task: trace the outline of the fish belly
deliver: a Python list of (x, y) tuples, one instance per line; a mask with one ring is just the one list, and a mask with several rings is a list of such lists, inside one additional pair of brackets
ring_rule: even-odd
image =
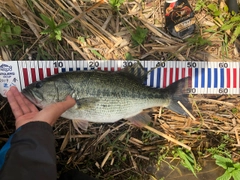
[(142, 99), (132, 99), (110, 98), (102, 98), (98, 102), (97, 101), (93, 107), (85, 108), (80, 108), (74, 107), (65, 112), (62, 116), (63, 117), (70, 119), (76, 119), (83, 120), (91, 122), (104, 123), (110, 123), (115, 122), (123, 118), (128, 118), (133, 116), (139, 113), (144, 109), (159, 105), (161, 105), (157, 100), (153, 101), (146, 100)]

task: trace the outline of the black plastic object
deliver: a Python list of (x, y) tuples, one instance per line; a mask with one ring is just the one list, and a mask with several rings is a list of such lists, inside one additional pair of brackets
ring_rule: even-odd
[(226, 3), (229, 9), (229, 12), (235, 11), (233, 12), (237, 13), (239, 12), (239, 7), (237, 1), (238, 0), (226, 0)]
[(185, 38), (194, 32), (195, 28), (195, 22), (194, 13), (188, 1), (186, 0), (178, 0), (175, 2), (170, 3), (166, 2), (164, 7), (165, 19), (165, 25), (166, 31), (170, 33), (173, 36), (183, 39)]

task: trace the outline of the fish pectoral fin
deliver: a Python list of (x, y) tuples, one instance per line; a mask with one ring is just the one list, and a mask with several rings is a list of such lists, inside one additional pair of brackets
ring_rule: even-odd
[(83, 108), (85, 109), (92, 108), (96, 105), (94, 104), (100, 100), (97, 98), (91, 97), (87, 97), (89, 98), (85, 98), (77, 99), (76, 101), (77, 107), (83, 109)]
[(80, 133), (79, 128), (85, 131), (87, 131), (89, 123), (88, 122), (88, 121), (76, 119), (73, 119), (72, 122), (75, 129), (81, 134), (81, 131)]
[(126, 119), (128, 120), (133, 124), (138, 127), (142, 128), (143, 127), (151, 122), (151, 118), (147, 113), (143, 112), (140, 113), (132, 117)]

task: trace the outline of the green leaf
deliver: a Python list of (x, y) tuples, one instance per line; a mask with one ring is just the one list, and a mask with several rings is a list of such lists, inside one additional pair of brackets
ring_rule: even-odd
[(63, 29), (69, 25), (68, 23), (63, 23), (59, 24), (57, 27), (56, 25), (56, 29), (62, 30)]
[[(221, 15), (221, 11), (219, 10), (217, 11), (216, 11), (212, 14), (215, 16), (220, 16)], [(222, 18), (221, 20), (223, 20)]]
[(223, 8), (223, 11), (227, 13), (229, 10), (228, 6), (225, 4)]
[(5, 18), (1, 17), (0, 18), (0, 27), (2, 27), (4, 23)]
[(219, 11), (218, 10), (218, 8), (216, 4), (210, 4), (206, 7), (209, 7), (207, 8), (213, 12)]
[(0, 47), (6, 46), (9, 45), (16, 45), (20, 44), (18, 40), (10, 40), (6, 41), (0, 41)]
[(48, 29), (44, 30), (39, 34), (48, 34), (52, 32), (52, 30)]
[(236, 163), (232, 166), (234, 166), (234, 168), (239, 169), (240, 172), (240, 163)]
[(231, 174), (227, 171), (225, 171), (225, 173), (221, 176), (216, 179), (217, 180), (229, 180), (231, 178)]
[(93, 49), (90, 51), (96, 56), (101, 59), (102, 59), (106, 60), (107, 59), (103, 56), (97, 51)]
[(10, 25), (6, 25), (4, 28), (5, 36), (6, 34), (7, 38), (11, 39), (11, 33), (12, 35), (11, 26)]
[(227, 171), (231, 174), (234, 170), (235, 172), (235, 168), (233, 167), (228, 167), (226, 171)]
[(119, 10), (119, 8), (122, 4), (124, 1), (125, 0), (109, 0), (110, 5), (114, 8), (118, 10)]
[(236, 22), (240, 21), (240, 16), (233, 16), (230, 20), (229, 22)]
[(85, 43), (86, 42), (84, 37), (79, 36), (78, 39), (81, 43)]
[(135, 45), (138, 45), (143, 43), (147, 35), (148, 31), (147, 29), (142, 29), (144, 28), (137, 27), (135, 31), (132, 35), (132, 39), (135, 43)]
[(195, 11), (201, 10), (202, 8), (206, 6), (203, 0), (198, 0), (195, 6)]
[(1, 32), (0, 36), (2, 40), (7, 41), (9, 40), (9, 38), (5, 32)]
[(125, 55), (125, 60), (133, 60), (133, 58), (131, 54), (132, 53), (127, 52)]
[(59, 30), (55, 30), (54, 33), (55, 31), (55, 36), (56, 40), (57, 40), (61, 41), (62, 39), (61, 35), (61, 31)]
[(232, 29), (234, 26), (234, 24), (232, 23), (230, 24), (223, 24), (221, 28), (221, 30), (225, 31), (228, 30)]
[(229, 43), (231, 43), (229, 44), (233, 43), (240, 34), (240, 26), (237, 26), (233, 33), (233, 34)]
[(16, 35), (20, 35), (21, 33), (21, 27), (19, 26), (14, 26), (13, 30), (13, 34)]
[(55, 27), (55, 23), (53, 19), (52, 18), (48, 18), (46, 15), (42, 14), (40, 14), (40, 15), (43, 20), (51, 29), (55, 29), (56, 25)]
[(216, 163), (217, 165), (223, 167), (221, 168), (227, 169), (227, 168), (230, 166), (228, 165), (233, 163), (231, 159), (223, 157), (224, 156), (216, 155), (216, 154), (212, 157), (216, 159)]
[(184, 152), (179, 148), (178, 147), (176, 154), (179, 155), (179, 156), (182, 160), (181, 163), (184, 167), (188, 168), (197, 178), (195, 171), (194, 166), (194, 159), (190, 153), (186, 153)]
[(232, 174), (234, 180), (240, 180), (240, 169), (233, 171)]

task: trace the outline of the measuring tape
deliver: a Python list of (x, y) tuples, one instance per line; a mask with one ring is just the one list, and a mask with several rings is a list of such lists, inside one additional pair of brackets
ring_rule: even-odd
[[(140, 61), (140, 62), (146, 71), (152, 70), (148, 75), (145, 85), (156, 88), (163, 88), (180, 79), (188, 76), (192, 77), (192, 87), (189, 88), (189, 93), (196, 94), (240, 94), (240, 66), (238, 62), (210, 62), (182, 61)], [(15, 86), (20, 90), (21, 90), (33, 82), (37, 81), (54, 74), (70, 71), (94, 70), (95, 69), (107, 71), (118, 71), (127, 66), (132, 66), (136, 61), (106, 60), (70, 60), (66, 61), (0, 61), (0, 92), (4, 97), (10, 86)]]

